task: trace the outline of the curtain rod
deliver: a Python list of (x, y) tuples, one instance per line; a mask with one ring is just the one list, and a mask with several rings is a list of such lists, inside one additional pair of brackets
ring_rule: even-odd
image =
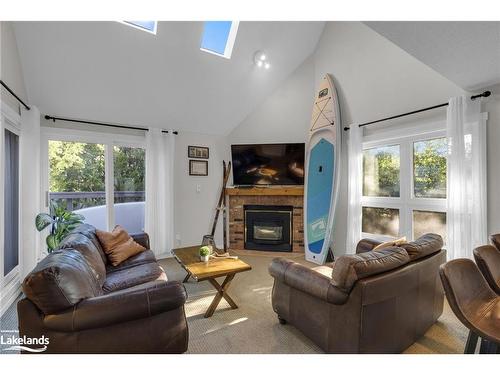
[[(117, 128), (127, 129), (132, 130), (149, 131), (149, 129), (147, 128), (132, 126), (119, 125), (101, 122), (90, 121), (86, 120), (80, 120), (67, 118), (57, 117), (46, 115), (44, 116), (46, 120), (51, 120), (54, 122), (57, 120), (62, 121), (87, 124), (102, 126)], [(172, 131), (172, 134), (177, 135), (179, 131)], [(168, 133), (170, 132), (166, 130), (162, 130), (162, 133)]]
[(0, 84), (19, 102), (28, 110), (30, 110), (30, 107), (26, 104), (24, 102), (20, 97), (16, 95), (12, 89), (2, 80), (0, 80)]
[[(430, 110), (442, 107), (448, 106), (448, 103), (443, 103), (437, 105), (417, 110), (401, 114), (372, 121), (364, 123), (358, 125), (359, 127), (363, 127), (369, 125), (385, 121), (402, 117)], [(492, 94), (491, 93), (490, 91), (485, 91), (483, 93), (471, 96), (471, 100), (473, 100), (482, 97), (488, 97)], [(344, 131), (346, 131), (350, 129), (349, 127), (344, 127)]]

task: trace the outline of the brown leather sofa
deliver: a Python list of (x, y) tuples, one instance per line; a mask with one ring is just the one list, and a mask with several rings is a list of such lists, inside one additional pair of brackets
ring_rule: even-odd
[(182, 353), (187, 350), (188, 330), (184, 307), (187, 295), (183, 285), (176, 281), (169, 281), (149, 247), (149, 236), (144, 233), (132, 235), (133, 239), (148, 249), (128, 259), (115, 267), (108, 262), (92, 226), (83, 224), (64, 239), (59, 248), (43, 259), (25, 279), (22, 286), (25, 297), (17, 304), (20, 336), (39, 337), (43, 335), (50, 340), (45, 353)]
[(340, 256), (331, 267), (323, 266), (312, 268), (281, 258), (274, 259), (268, 269), (274, 278), (274, 285), (272, 293), (272, 305), (281, 323), (291, 323), (320, 347), (328, 353), (400, 353), (422, 336), (437, 320), (443, 309), (444, 294), (439, 277), (439, 266), (446, 261), (446, 252), (442, 248), (442, 238), (436, 234), (426, 234), (415, 241), (400, 246), (371, 251), (379, 242), (363, 239), (357, 244), (356, 255)]

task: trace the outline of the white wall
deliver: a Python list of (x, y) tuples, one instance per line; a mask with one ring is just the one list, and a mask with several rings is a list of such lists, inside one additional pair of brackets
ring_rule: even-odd
[[(2, 80), (27, 104), (27, 94), (24, 81), (21, 64), (18, 52), (17, 45), (11, 22), (2, 21), (0, 24), (0, 75)], [(19, 104), (2, 86), (1, 91), (1, 98), (2, 102), (8, 105), (17, 112), (19, 113)]]
[[(305, 61), (271, 97), (233, 131), (228, 137), (229, 142), (240, 142), (299, 141), (301, 133), (305, 137), (308, 128), (314, 93), (310, 89), (318, 85), (325, 73), (332, 73), (338, 92), (344, 125), (364, 122), (429, 106), (446, 101), (449, 97), (462, 94), (463, 90), (360, 22), (328, 22), (315, 52), (311, 58)], [(333, 238), (336, 256), (345, 253), (345, 239), (347, 227), (347, 186), (346, 182), (347, 162), (343, 166), (344, 175), (341, 189), (338, 219)], [(312, 67), (315, 73), (311, 77)], [(298, 119), (293, 122), (290, 118)]]
[[(227, 142), (226, 137), (186, 132), (181, 132), (177, 135), (175, 149), (175, 174), (174, 195), (175, 199), (174, 214), (175, 221), (174, 226), (174, 232), (176, 236), (175, 246), (183, 246), (200, 245), (203, 235), (210, 233), (212, 219), (215, 213), (215, 209), (219, 196), (222, 183), (222, 161), (227, 154), (226, 149)], [(208, 176), (189, 176), (189, 166), (188, 149), (189, 145), (209, 147)], [(222, 214), (219, 219), (215, 240), (218, 246), (222, 246)]]
[[(240, 143), (305, 142), (310, 118), (311, 105), (314, 93), (314, 61), (310, 56), (304, 63), (291, 74), (283, 84), (229, 134), (229, 140), (231, 144)], [(272, 75), (272, 70), (264, 73)]]

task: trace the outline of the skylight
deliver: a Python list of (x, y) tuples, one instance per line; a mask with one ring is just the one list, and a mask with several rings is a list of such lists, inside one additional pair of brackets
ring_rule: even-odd
[(132, 27), (139, 29), (143, 31), (149, 32), (153, 34), (156, 34), (157, 25), (157, 21), (121, 21), (125, 24)]
[(230, 59), (235, 41), (239, 23), (238, 21), (205, 21), (203, 35), (200, 50)]

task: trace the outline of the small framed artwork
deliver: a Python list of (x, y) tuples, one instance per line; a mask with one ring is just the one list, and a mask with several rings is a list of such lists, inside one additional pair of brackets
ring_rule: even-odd
[(208, 161), (198, 160), (189, 160), (189, 175), (192, 176), (208, 176)]
[(196, 146), (188, 146), (188, 157), (191, 158), (205, 159), (209, 159), (209, 149), (208, 147)]

